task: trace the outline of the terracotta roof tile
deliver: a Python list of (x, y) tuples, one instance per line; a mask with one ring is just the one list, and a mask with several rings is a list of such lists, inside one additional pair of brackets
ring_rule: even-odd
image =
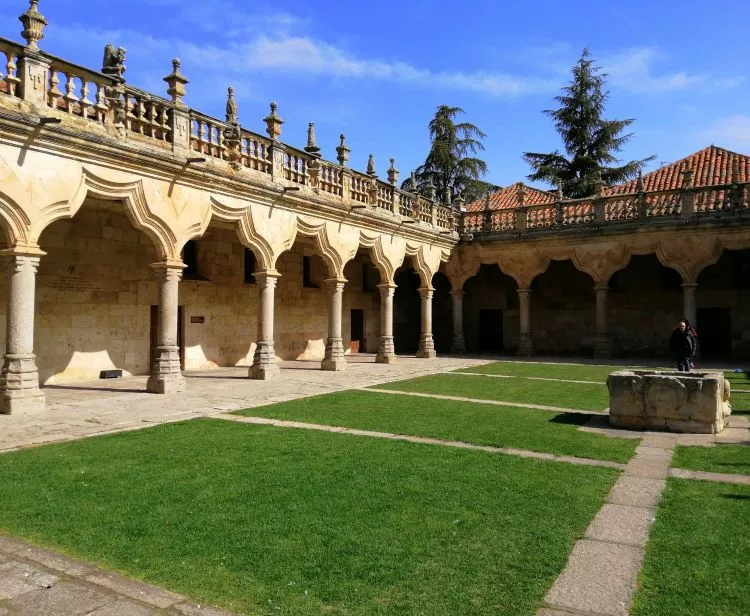
[[(675, 162), (671, 163), (644, 175), (642, 179), (645, 191), (652, 191), (678, 189), (683, 186), (683, 169), (690, 168), (693, 172), (693, 186), (700, 187), (721, 184), (727, 184), (732, 182), (732, 170), (737, 160), (739, 173), (739, 182), (750, 182), (750, 156), (727, 150), (716, 146), (711, 145)], [(619, 185), (604, 188), (604, 195), (620, 194), (636, 192), (637, 180), (633, 180)]]
[[(517, 207), (518, 203), (518, 194), (519, 188), (523, 185), (525, 190), (524, 205), (531, 205), (550, 204), (556, 202), (556, 197), (553, 193), (524, 185), (520, 182), (518, 182), (494, 192), (490, 194), (490, 209), (494, 210), (513, 209)], [(484, 197), (466, 205), (467, 211), (482, 211), (487, 209), (487, 199)]]
[[(693, 170), (693, 187), (700, 187), (731, 183), (733, 168), (737, 160), (740, 182), (750, 182), (750, 156), (711, 145), (675, 162), (668, 164), (645, 175), (642, 179), (645, 191), (653, 191), (677, 189), (683, 187), (683, 176), (681, 172), (687, 167)], [(490, 197), (491, 210), (515, 209), (518, 204), (517, 192), (522, 183), (518, 182), (492, 193)], [(557, 202), (555, 193), (523, 185), (526, 192), (524, 201), (525, 205), (551, 204)], [(637, 179), (621, 184), (604, 188), (604, 195), (616, 195), (636, 192)], [(467, 211), (474, 212), (486, 210), (486, 197), (466, 205)]]

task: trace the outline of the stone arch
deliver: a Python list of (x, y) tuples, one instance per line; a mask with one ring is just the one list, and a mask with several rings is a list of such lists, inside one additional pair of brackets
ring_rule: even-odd
[(593, 247), (575, 248), (570, 258), (576, 269), (589, 275), (592, 279), (595, 285), (606, 285), (613, 274), (617, 271), (626, 267), (631, 258), (631, 252), (622, 244), (614, 243), (608, 245)]
[(665, 267), (669, 267), (679, 272), (684, 283), (695, 283), (700, 272), (706, 267), (715, 264), (719, 259), (723, 249), (717, 238), (708, 236), (709, 237), (679, 237), (675, 239), (663, 240), (656, 245), (656, 256)]
[(476, 250), (471, 250), (466, 246), (462, 246), (453, 251), (449, 259), (445, 264), (443, 269), (451, 284), (453, 290), (461, 290), (469, 279), (477, 275), (480, 269), (481, 263), (478, 257)]
[(175, 262), (180, 261), (177, 237), (167, 223), (152, 213), (142, 179), (129, 182), (119, 182), (100, 177), (84, 167), (77, 191), (69, 201), (63, 201), (51, 204), (42, 209), (40, 219), (30, 228), (30, 240), (36, 245), (42, 232), (53, 222), (60, 219), (74, 217), (88, 196), (94, 196), (106, 200), (114, 200), (124, 202), (126, 214), (135, 228), (141, 230), (153, 241), (160, 259)]
[(31, 244), (30, 233), (31, 221), (26, 213), (13, 198), (6, 194), (0, 191), (0, 220), (3, 222), (0, 225), (3, 235), (8, 246), (27, 246)]
[(396, 249), (387, 250), (384, 246), (384, 239), (382, 234), (370, 234), (364, 230), (360, 230), (360, 246), (369, 250), (372, 260), (379, 272), (381, 279), (381, 283), (388, 284), (394, 284), (394, 278), (397, 267), (397, 263), (402, 263), (404, 258), (405, 250), (403, 245), (397, 246)]
[(271, 270), (275, 269), (277, 257), (274, 248), (268, 240), (255, 229), (251, 207), (247, 204), (231, 205), (215, 196), (211, 196), (210, 217), (194, 237), (199, 237), (204, 234), (210, 223), (210, 218), (214, 217), (218, 220), (234, 224), (237, 235), (241, 243), (252, 251), (257, 260), (259, 270)]
[(519, 289), (528, 289), (535, 278), (547, 270), (551, 260), (549, 256), (539, 251), (533, 251), (520, 251), (506, 252), (498, 256), (497, 263), (502, 272), (514, 278), (517, 284)]
[(347, 262), (354, 258), (359, 244), (359, 236), (355, 245), (340, 245), (345, 243), (340, 241), (337, 247), (332, 237), (330, 227), (332, 223), (325, 221), (298, 216), (296, 223), (296, 233), (313, 239), (327, 268), (330, 278), (343, 278), (343, 269)]

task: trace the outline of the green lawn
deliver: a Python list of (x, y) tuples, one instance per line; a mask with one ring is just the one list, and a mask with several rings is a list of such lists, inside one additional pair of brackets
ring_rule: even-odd
[(378, 388), (411, 392), (428, 393), (480, 399), (525, 403), (574, 409), (603, 411), (608, 405), (608, 391), (605, 386), (598, 384), (569, 383), (556, 381), (532, 381), (521, 378), (503, 378), (445, 373), (372, 386)]
[(672, 467), (711, 472), (728, 473), (750, 474), (750, 447), (742, 445), (730, 445), (720, 444), (715, 447), (693, 447), (677, 446), (672, 463)]
[(730, 401), (732, 408), (732, 414), (743, 415), (750, 415), (750, 394), (746, 393), (731, 393), (730, 397)]
[(197, 420), (0, 455), (0, 530), (50, 546), (190, 596), (202, 602), (253, 615), (282, 614), (294, 616), (436, 615), (533, 615), (613, 483), (616, 471), (440, 447), (308, 431), (246, 425), (220, 420)]
[(651, 532), (639, 585), (632, 612), (632, 616), (738, 616), (750, 614), (750, 532), (750, 487), (706, 482), (669, 479)]
[(374, 391), (345, 391), (239, 411), (235, 414), (291, 420), (468, 442), (476, 444), (518, 448), (551, 453), (625, 462), (632, 458), (638, 440), (613, 438), (579, 431), (578, 427), (590, 419), (589, 414), (561, 413), (494, 405), (378, 393)]
[(592, 381), (606, 383), (607, 376), (612, 372), (629, 368), (622, 366), (614, 366), (570, 364), (523, 362), (504, 361), (468, 368), (460, 369), (455, 372), (487, 374), (492, 375), (504, 375), (522, 377), (535, 377)]
[(750, 373), (744, 372), (725, 371), (724, 374), (726, 379), (730, 381), (732, 389), (741, 389), (750, 390)]

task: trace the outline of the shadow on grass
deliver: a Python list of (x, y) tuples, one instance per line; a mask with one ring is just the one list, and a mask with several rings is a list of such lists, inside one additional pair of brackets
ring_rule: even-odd
[(569, 425), (581, 426), (592, 420), (592, 414), (570, 413), (561, 413), (556, 415), (550, 419), (550, 423), (553, 423)]
[(750, 501), (750, 495), (742, 494), (737, 494), (730, 493), (726, 494), (721, 494), (722, 497), (730, 500), (749, 501)]

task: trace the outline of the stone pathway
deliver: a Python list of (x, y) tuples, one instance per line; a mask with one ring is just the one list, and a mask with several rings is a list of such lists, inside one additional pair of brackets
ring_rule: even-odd
[(93, 435), (143, 428), (157, 424), (219, 414), (227, 411), (264, 405), (319, 394), (400, 380), (489, 363), (489, 359), (451, 357), (426, 360), (401, 355), (395, 364), (375, 364), (374, 355), (361, 354), (347, 358), (348, 370), (341, 372), (320, 371), (320, 361), (280, 362), (281, 374), (277, 380), (259, 381), (247, 379), (248, 367), (222, 368), (208, 371), (186, 372), (186, 391), (180, 394), (158, 395), (146, 393), (146, 376), (140, 376), (43, 387), (48, 402), (46, 410), (33, 413), (0, 415), (0, 452), (53, 442), (66, 441)]
[(173, 616), (233, 616), (227, 612), (199, 605), (175, 593), (124, 577), (119, 574), (97, 568), (83, 561), (73, 559), (50, 550), (39, 548), (17, 540), (0, 537), (0, 616)]
[(474, 372), (456, 372), (452, 375), (458, 375), (481, 376), (493, 378), (517, 378), (531, 380), (562, 382), (584, 384), (606, 385), (606, 382), (601, 381), (576, 380), (545, 377), (535, 377), (519, 375), (511, 375), (489, 374)]
[(655, 511), (666, 483), (673, 450), (677, 439), (673, 436), (647, 433), (631, 460), (609, 494), (607, 501), (589, 526), (584, 537), (575, 544), (567, 565), (545, 597), (542, 609), (538, 611), (537, 616), (628, 616), (647, 542), (650, 527), (655, 517)]
[(244, 423), (320, 431), (367, 437), (443, 446), (525, 457), (580, 465), (605, 467), (623, 470), (626, 465), (615, 462), (561, 455), (511, 448), (479, 445), (458, 441), (449, 441), (440, 439), (341, 427), (322, 424), (317, 424), (260, 417), (253, 417), (234, 415), (220, 415), (215, 418)]
[(402, 395), (450, 400), (502, 406), (508, 406), (526, 408), (530, 409), (551, 411), (592, 415), (602, 415), (606, 413), (607, 409), (603, 411), (595, 411), (575, 409), (568, 408), (507, 401), (503, 401), (484, 399), (478, 399), (466, 397), (395, 390), (380, 388), (375, 389), (359, 388), (365, 391), (383, 393), (397, 395)]

